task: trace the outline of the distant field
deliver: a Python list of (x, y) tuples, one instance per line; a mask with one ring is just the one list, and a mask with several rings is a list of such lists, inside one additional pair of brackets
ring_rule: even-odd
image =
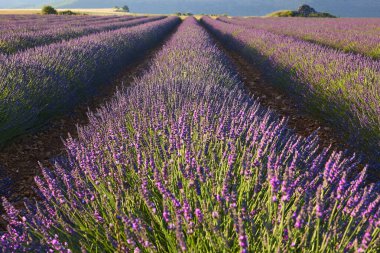
[[(91, 15), (98, 15), (102, 16), (111, 15), (125, 15), (146, 16), (160, 16), (164, 15), (169, 16), (173, 16), (176, 14), (154, 14), (123, 12), (117, 12), (112, 8), (101, 8), (99, 9), (56, 9), (59, 11), (63, 11), (70, 10), (77, 13)], [(0, 9), (0, 15), (3, 15), (7, 14), (9, 15), (13, 14), (15, 15), (40, 14), (40, 9)], [(203, 15), (194, 15), (195, 18), (199, 20), (202, 16)], [(181, 19), (184, 19), (188, 16), (180, 16)], [(213, 18), (217, 18), (219, 16), (213, 16)]]
[[(90, 15), (140, 15), (148, 15), (146, 14), (127, 13), (125, 12), (117, 12), (112, 8), (102, 8), (100, 9), (70, 9), (70, 10), (74, 12), (82, 13)], [(38, 14), (40, 13), (40, 9), (0, 9), (0, 14)], [(69, 10), (69, 9), (57, 9), (58, 11), (62, 11)], [(148, 14), (151, 15), (160, 15), (158, 14)]]
[(36, 14), (40, 13), (40, 10), (34, 9), (0, 9), (0, 14)]

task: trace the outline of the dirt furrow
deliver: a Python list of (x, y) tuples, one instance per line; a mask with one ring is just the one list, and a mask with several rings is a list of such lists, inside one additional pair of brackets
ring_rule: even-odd
[[(347, 143), (333, 127), (326, 122), (317, 119), (312, 115), (297, 101), (285, 91), (279, 88), (268, 80), (259, 68), (258, 66), (248, 61), (236, 51), (230, 49), (216, 38), (212, 33), (210, 33), (217, 45), (228, 57), (236, 69), (248, 92), (259, 101), (263, 105), (270, 108), (281, 116), (286, 117), (288, 121), (289, 128), (293, 129), (296, 133), (302, 136), (308, 136), (314, 132), (317, 131), (319, 138), (319, 143), (320, 147), (330, 147), (334, 150), (347, 151), (347, 155), (351, 155), (354, 153), (355, 149)], [(368, 181), (372, 182), (376, 182), (380, 181), (380, 176), (377, 169), (370, 167), (368, 171)], [(363, 160), (363, 164), (365, 164), (366, 160)], [(363, 165), (359, 167), (365, 167)]]

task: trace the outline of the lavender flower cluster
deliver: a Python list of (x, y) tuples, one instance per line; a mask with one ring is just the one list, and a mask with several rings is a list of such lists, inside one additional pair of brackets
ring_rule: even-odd
[[(36, 31), (48, 29), (53, 26), (57, 26), (59, 23), (63, 26), (86, 26), (85, 21), (90, 23), (103, 21), (106, 22), (119, 19), (121, 20), (119, 16), (77, 16), (75, 15), (71, 16), (61, 15), (62, 16), (32, 15), (25, 16), (21, 15), (2, 15), (0, 18), (0, 30), (3, 32), (8, 32), (13, 33), (27, 31)], [(133, 16), (126, 16), (127, 18), (131, 18)]]
[(79, 129), (79, 139), (67, 138), (66, 144), (69, 159), (58, 161), (53, 169), (43, 168), (43, 176), (35, 178), (42, 201), (35, 203), (26, 202), (27, 211), (17, 211), (7, 200), (3, 201), (9, 224), (7, 233), (1, 236), (1, 244), (4, 252), (178, 252), (375, 252), (379, 247), (380, 204), (379, 185), (364, 185), (366, 170), (355, 174), (358, 164), (354, 157), (347, 158), (340, 152), (319, 149), (316, 135), (305, 138), (296, 135), (286, 127), (286, 121), (260, 105), (245, 92), (227, 58), (217, 47), (207, 32), (192, 18), (187, 18), (156, 56), (151, 68), (130, 87), (116, 95), (114, 100), (89, 116), (90, 124)]
[(56, 24), (65, 22), (67, 24), (74, 23), (72, 24), (79, 23), (82, 21), (87, 21), (91, 22), (97, 20), (106, 20), (114, 18), (116, 16), (74, 16), (76, 15), (70, 16), (62, 15), (58, 16), (40, 15), (0, 15), (0, 29), (2, 32), (9, 31), (13, 32), (20, 31), (37, 30), (49, 28), (51, 24), (56, 25)]
[(329, 122), (337, 128), (357, 149), (367, 153), (368, 157), (379, 162), (380, 151), (380, 62), (363, 56), (343, 52), (287, 36), (275, 34), (261, 29), (249, 28), (239, 25), (230, 24), (206, 17), (202, 20), (208, 28), (232, 48), (240, 52), (245, 58), (261, 67), (268, 77), (274, 79), (274, 83), (278, 85), (302, 102), (305, 108), (324, 120)]
[(282, 35), (286, 35), (342, 50), (346, 52), (350, 52), (362, 54), (376, 59), (380, 59), (380, 35), (379, 37), (380, 21), (378, 18), (365, 18), (361, 19), (355, 18), (324, 19), (318, 18), (264, 18), (250, 18), (246, 19), (240, 18), (231, 18), (220, 17), (218, 19), (224, 22), (241, 25), (258, 29), (262, 29)]
[(49, 44), (65, 40), (76, 38), (94, 33), (119, 29), (145, 23), (152, 20), (150, 19), (152, 18), (127, 16), (128, 17), (116, 17), (104, 19), (97, 18), (99, 19), (88, 18), (88, 20), (82, 18), (78, 20), (58, 22), (45, 23), (40, 25), (30, 24), (20, 30), (13, 30), (11, 29), (3, 31), (0, 35), (0, 53), (7, 54), (15, 53), (26, 49)]
[(132, 62), (140, 54), (153, 46), (173, 29), (179, 22), (178, 18), (151, 17), (128, 21), (139, 26), (129, 27), (126, 22), (122, 25), (127, 27), (95, 34), (31, 49), (11, 55), (0, 60), (0, 143), (23, 132), (30, 127), (47, 119), (61, 110), (66, 110), (74, 105), (83, 96), (92, 92), (95, 86), (108, 80), (124, 66)]

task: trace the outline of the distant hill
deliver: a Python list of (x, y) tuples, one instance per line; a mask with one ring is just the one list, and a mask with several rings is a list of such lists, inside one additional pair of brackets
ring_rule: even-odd
[(261, 16), (276, 10), (296, 10), (299, 5), (306, 4), (315, 7), (318, 11), (332, 13), (335, 15), (343, 17), (380, 17), (380, 0), (285, 0), (272, 0), (268, 1), (262, 0), (239, 0), (235, 1), (227, 0), (0, 0), (0, 8), (39, 8), (43, 5), (48, 4), (58, 7), (65, 8), (108, 8), (116, 6), (129, 5), (131, 12), (150, 13), (171, 13), (180, 12), (203, 13), (211, 14), (216, 13), (227, 13), (230, 15), (255, 16)]
[(273, 12), (265, 16), (270, 17), (315, 17), (333, 18), (337, 17), (329, 13), (323, 12), (318, 12), (313, 8), (308, 5), (302, 5), (296, 11), (288, 10), (284, 10)]

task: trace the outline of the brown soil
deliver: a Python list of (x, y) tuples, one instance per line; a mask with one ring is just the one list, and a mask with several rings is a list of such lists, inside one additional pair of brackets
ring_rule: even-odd
[(275, 111), (280, 115), (288, 118), (288, 124), (290, 128), (294, 129), (297, 134), (304, 136), (308, 136), (315, 131), (318, 131), (321, 146), (326, 147), (330, 145), (336, 149), (343, 150), (341, 149), (348, 148), (340, 142), (336, 137), (333, 130), (330, 126), (315, 119), (309, 115), (299, 107), (291, 97), (272, 84), (268, 82), (255, 65), (250, 64), (241, 56), (237, 53), (230, 50), (227, 54), (235, 65), (247, 89), (253, 96), (259, 100), (261, 104)]
[[(75, 110), (50, 121), (46, 126), (33, 133), (27, 134), (12, 141), (11, 144), (0, 150), (0, 181), (10, 177), (11, 183), (9, 189), (6, 189), (5, 197), (17, 208), (24, 208), (23, 199), (27, 198), (36, 197), (33, 188), (35, 186), (34, 177), (41, 174), (41, 171), (38, 162), (42, 163), (44, 166), (53, 165), (54, 158), (65, 155), (65, 148), (62, 141), (68, 136), (68, 132), (73, 138), (77, 137), (77, 125), (86, 125), (88, 122), (87, 112), (95, 110), (112, 98), (118, 88), (129, 86), (133, 81), (144, 73), (148, 68), (153, 58), (163, 45), (173, 35), (169, 35), (160, 43), (157, 46), (143, 54), (136, 59), (133, 64), (128, 66), (113, 80), (110, 83), (99, 86), (95, 96), (86, 99), (77, 106)], [(0, 216), (0, 231), (5, 229), (7, 223)], [(0, 200), (0, 215), (5, 211), (2, 209)], [(171, 34), (175, 34), (173, 30)]]
[[(217, 45), (228, 57), (234, 65), (248, 92), (254, 97), (263, 105), (270, 108), (279, 115), (288, 118), (288, 127), (292, 129), (298, 134), (302, 136), (307, 137), (315, 131), (317, 131), (319, 138), (319, 147), (330, 147), (334, 150), (355, 150), (342, 138), (340, 136), (336, 129), (327, 123), (317, 119), (300, 106), (300, 103), (296, 101), (285, 91), (279, 88), (268, 80), (257, 66), (249, 62), (242, 56), (234, 50), (230, 50), (214, 36)], [(380, 181), (380, 176), (377, 170), (373, 169), (368, 169), (368, 182), (376, 182)], [(362, 164), (360, 168), (365, 167)]]

